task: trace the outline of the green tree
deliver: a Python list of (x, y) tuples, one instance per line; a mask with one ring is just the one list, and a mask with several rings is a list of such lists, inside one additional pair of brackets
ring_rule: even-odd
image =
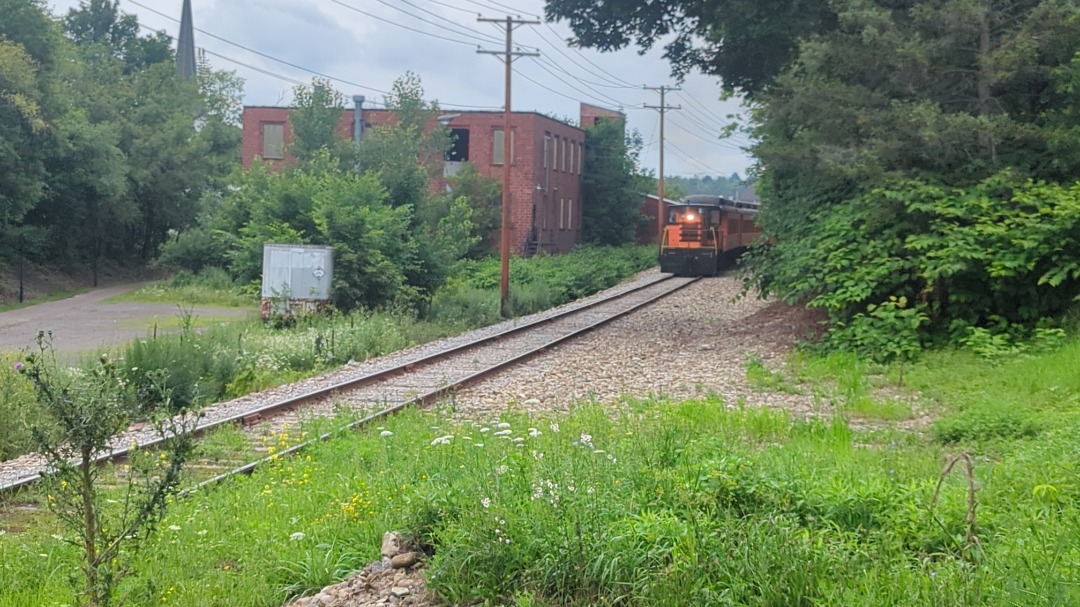
[(157, 63), (171, 62), (174, 57), (171, 47), (171, 39), (162, 32), (150, 37), (139, 36), (140, 25), (136, 16), (120, 13), (118, 0), (90, 0), (78, 7), (70, 9), (64, 20), (64, 29), (77, 44), (85, 48), (90, 48), (122, 61), (125, 73), (135, 72)]
[(40, 147), (48, 143), (48, 125), (40, 104), (41, 93), (38, 81), (38, 68), (22, 46), (0, 39), (0, 228), (19, 223), (24, 214), (36, 204), (44, 194), (47, 175), (44, 164), (44, 154)]
[(584, 165), (590, 168), (582, 177), (583, 238), (586, 242), (603, 245), (617, 245), (626, 244), (633, 241), (639, 224), (642, 220), (640, 210), (642, 194), (638, 186), (636, 157), (641, 148), (641, 138), (637, 132), (626, 134), (624, 120), (604, 120), (587, 128), (584, 149)]
[(314, 78), (310, 87), (300, 86), (294, 88), (293, 108), (289, 111), (289, 121), (294, 137), (289, 151), (302, 163), (310, 161), (322, 150), (328, 150), (334, 158), (338, 158), (341, 169), (352, 169), (356, 161), (355, 152), (351, 143), (338, 130), (344, 111), (344, 96), (325, 79)]
[(409, 72), (395, 81), (386, 100), (387, 109), (394, 114), (395, 120), (392, 124), (376, 126), (365, 134), (360, 150), (360, 165), (363, 171), (375, 171), (389, 193), (391, 205), (409, 205), (418, 210), (417, 217), (428, 217), (437, 221), (437, 215), (419, 209), (430, 204), (438, 204), (429, 191), (429, 182), (432, 177), (441, 174), (445, 154), (452, 144), (448, 129), (437, 121), (441, 109), (436, 102), (426, 102), (423, 97), (424, 92), (418, 76)]
[[(466, 162), (458, 173), (448, 178), (450, 190), (446, 197), (447, 208), (456, 200), (463, 197), (468, 203), (472, 211), (471, 220), (474, 227), (471, 237), (475, 241), (466, 255), (471, 258), (481, 258), (494, 252), (494, 244), (491, 240), (491, 236), (498, 227), (501, 216), (501, 198), (502, 186), (499, 180), (480, 173), (473, 164)], [(444, 216), (448, 212), (442, 212), (439, 216)], [(426, 223), (432, 223), (429, 218)]]
[(766, 89), (777, 75), (786, 69), (798, 54), (800, 42), (835, 29), (837, 20), (832, 2), (817, 0), (678, 0), (659, 2), (636, 0), (615, 0), (599, 4), (588, 0), (546, 0), (545, 13), (548, 20), (567, 20), (575, 35), (571, 42), (576, 45), (606, 51), (617, 50), (635, 44), (645, 51), (661, 41), (676, 74), (681, 76), (695, 69), (719, 77), (725, 90), (753, 96)]
[(10, 243), (25, 214), (36, 206), (47, 193), (48, 174), (45, 163), (56, 146), (53, 123), (62, 112), (53, 91), (57, 65), (63, 42), (58, 29), (48, 16), (44, 3), (37, 0), (0, 0), (0, 12), (4, 17), (0, 22), (0, 238)]

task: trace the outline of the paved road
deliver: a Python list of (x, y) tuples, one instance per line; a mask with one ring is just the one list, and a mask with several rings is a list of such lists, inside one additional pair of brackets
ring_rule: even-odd
[[(114, 346), (148, 335), (156, 322), (159, 333), (179, 330), (178, 309), (175, 305), (132, 302), (104, 303), (107, 298), (138, 288), (143, 284), (128, 284), (97, 289), (69, 298), (35, 305), (7, 312), (0, 312), (0, 351), (17, 351), (26, 348), (36, 348), (35, 340), (39, 331), (52, 331), (54, 349), (67, 360), (104, 346)], [(232, 308), (195, 307), (193, 314), (202, 318), (244, 318), (255, 312)]]

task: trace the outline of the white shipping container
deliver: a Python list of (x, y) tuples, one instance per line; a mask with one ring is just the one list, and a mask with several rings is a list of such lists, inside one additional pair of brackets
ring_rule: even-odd
[(264, 244), (262, 291), (262, 299), (329, 300), (333, 275), (333, 256), (332, 247), (326, 246), (275, 244)]

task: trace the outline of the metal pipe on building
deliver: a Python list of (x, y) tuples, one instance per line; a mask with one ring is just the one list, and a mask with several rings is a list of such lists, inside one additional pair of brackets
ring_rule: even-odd
[(363, 104), (365, 100), (365, 96), (361, 95), (354, 95), (353, 100), (355, 105), (354, 116), (354, 128), (353, 137), (355, 145), (360, 145), (362, 138), (364, 121), (363, 123)]

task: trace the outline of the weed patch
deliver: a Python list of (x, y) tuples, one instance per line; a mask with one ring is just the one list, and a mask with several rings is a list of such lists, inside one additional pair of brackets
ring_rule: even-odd
[[(943, 474), (946, 451), (929, 441), (899, 440), (853, 431), (841, 420), (800, 421), (778, 412), (728, 410), (711, 401), (627, 404), (615, 421), (600, 409), (586, 408), (569, 417), (542, 419), (510, 416), (484, 424), (448, 426), (437, 418), (409, 411), (368, 432), (336, 438), (296, 458), (279, 460), (254, 474), (176, 504), (149, 541), (146, 603), (249, 605), (311, 592), (378, 557), (379, 540), (386, 529), (404, 530), (429, 552), (429, 586), (450, 604), (619, 605), (829, 605), (1054, 604), (1076, 600), (1077, 567), (1061, 550), (1080, 540), (1080, 514), (1072, 466), (1080, 465), (1080, 423), (1043, 434), (1044, 440), (1019, 443), (1014, 456), (996, 463), (972, 458), (970, 472)], [(0, 537), (0, 607), (19, 605), (35, 595), (66, 601), (63, 581), (73, 555), (47, 533), (30, 532), (13, 541)]]

